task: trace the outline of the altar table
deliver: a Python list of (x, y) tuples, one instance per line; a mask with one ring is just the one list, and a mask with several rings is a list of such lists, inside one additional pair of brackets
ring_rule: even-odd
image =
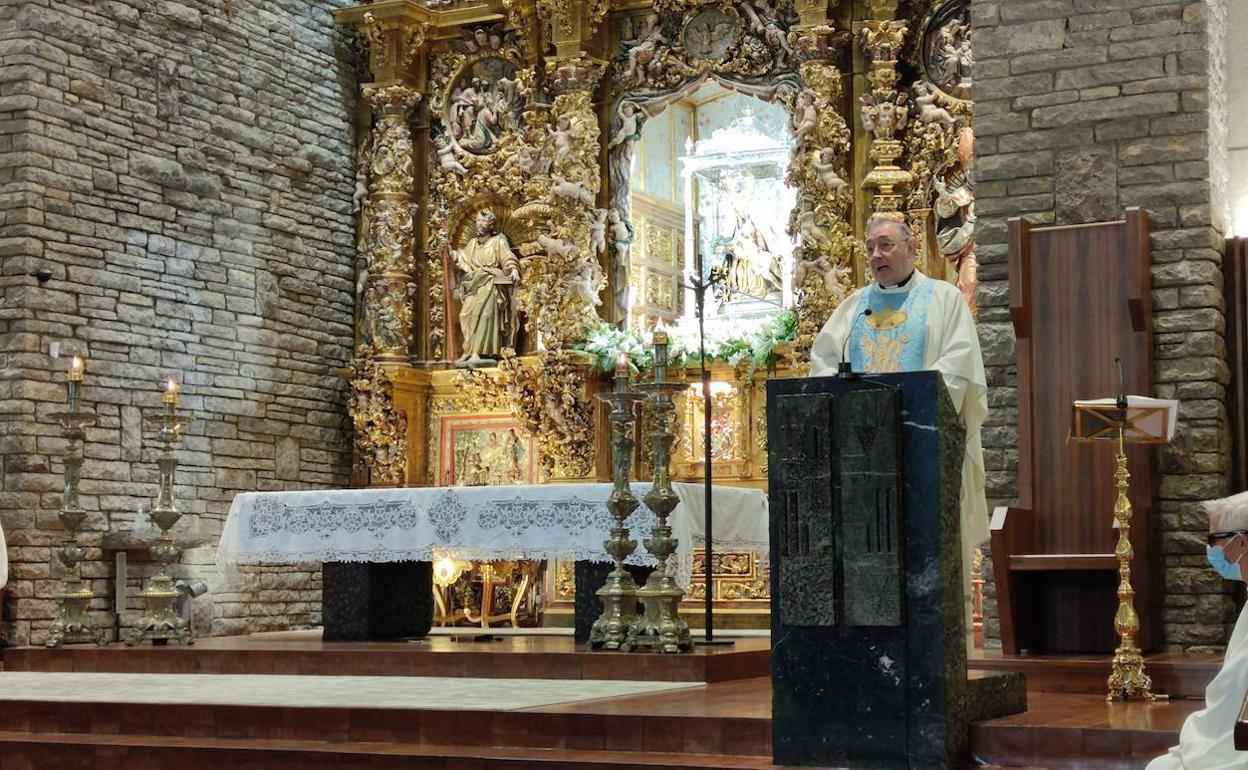
[[(223, 530), (215, 561), (225, 577), (242, 565), (323, 563), (336, 565), (326, 571), (326, 603), (330, 604), (330, 582), (348, 572), (362, 576), (369, 602), (396, 600), (397, 585), (408, 578), (424, 582), (429, 562), (444, 556), (473, 561), (557, 559), (608, 563), (612, 559), (602, 548), (613, 522), (605, 505), (613, 487), (609, 483), (461, 487), (419, 487), (244, 493), (235, 496)], [(715, 549), (768, 554), (768, 517), (766, 496), (757, 489), (715, 486), (712, 491)], [(692, 549), (705, 543), (703, 520), (704, 487), (700, 484), (672, 483), (680, 502), (669, 519), (678, 543), (673, 564), (679, 584), (688, 585), (692, 571)], [(653, 524), (654, 514), (643, 504), (628, 518), (633, 538), (642, 540)], [(423, 599), (418, 607), (373, 607), (378, 616), (425, 611)], [(656, 564), (641, 546), (627, 561), (639, 565)], [(649, 483), (632, 483), (632, 489), (640, 499), (650, 487)], [(409, 573), (398, 563), (426, 563)], [(401, 591), (411, 595), (415, 585)], [(367, 565), (394, 565), (368, 569)]]

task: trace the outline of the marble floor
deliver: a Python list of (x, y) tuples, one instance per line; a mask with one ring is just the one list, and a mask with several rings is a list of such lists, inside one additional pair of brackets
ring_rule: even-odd
[(500, 679), (445, 677), (405, 677), (171, 674), (79, 673), (0, 671), (0, 709), (5, 701), (71, 701), (80, 702), (274, 706), (464, 710), (510, 710), (703, 687), (689, 682), (649, 682), (606, 680)]

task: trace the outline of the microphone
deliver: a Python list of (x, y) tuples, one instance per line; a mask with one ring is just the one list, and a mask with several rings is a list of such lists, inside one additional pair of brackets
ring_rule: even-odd
[(837, 376), (848, 377), (856, 376), (852, 368), (852, 362), (847, 358), (848, 347), (853, 333), (858, 321), (873, 314), (873, 312), (870, 308), (866, 308), (859, 312), (856, 316), (850, 327), (843, 345), (842, 357), (838, 367)]
[(1128, 405), (1127, 397), (1125, 387), (1125, 380), (1123, 372), (1123, 368), (1121, 358), (1115, 358), (1115, 363), (1117, 370), (1119, 385), (1118, 395), (1116, 405), (1118, 409), (1125, 410)]

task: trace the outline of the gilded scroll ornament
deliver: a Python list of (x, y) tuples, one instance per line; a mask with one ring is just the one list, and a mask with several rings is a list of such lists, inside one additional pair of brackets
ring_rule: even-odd
[(499, 367), (510, 401), (512, 413), (537, 440), (544, 474), (551, 478), (575, 479), (586, 478), (593, 473), (594, 453), (593, 404), (586, 396), (587, 363), (584, 355), (567, 349), (544, 351), (531, 360), (520, 359), (511, 351), (504, 351)]
[[(912, 173), (896, 165), (904, 150), (898, 134), (909, 123), (911, 108), (907, 92), (897, 87), (900, 76), (897, 68), (908, 28), (907, 22), (878, 14), (872, 19), (863, 22), (860, 44), (870, 63), (867, 77), (872, 89), (861, 97), (861, 122), (872, 141), (869, 154), (875, 165), (863, 181), (863, 186), (873, 191), (872, 210), (903, 219), (901, 209), (905, 190), (912, 180)], [(873, 13), (884, 14), (897, 3), (873, 3)]]
[(401, 486), (405, 481), (407, 435), (404, 416), (394, 408), (393, 387), (383, 368), (377, 361), (370, 347), (364, 346), (352, 364), (351, 384), (353, 395), (349, 408), (355, 431), (355, 444), (357, 459), (367, 473), (371, 484)]
[(799, 190), (798, 206), (793, 213), (789, 232), (802, 240), (794, 252), (795, 262), (793, 284), (797, 294), (798, 337), (796, 347), (801, 355), (808, 350), (819, 330), (835, 308), (853, 289), (853, 266), (858, 247), (849, 224), (852, 192), (845, 180), (849, 175), (847, 168), (851, 132), (837, 108), (842, 92), (842, 75), (834, 64), (816, 53), (831, 54), (826, 42), (832, 35), (832, 28), (824, 26), (794, 40), (807, 59), (801, 66), (802, 77), (807, 87), (793, 95), (790, 109), (796, 142), (786, 181)]

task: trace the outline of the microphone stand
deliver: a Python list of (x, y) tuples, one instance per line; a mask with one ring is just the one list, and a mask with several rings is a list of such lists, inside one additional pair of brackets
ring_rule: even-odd
[(732, 640), (714, 638), (713, 617), (713, 544), (712, 451), (712, 402), (710, 373), (707, 367), (705, 337), (705, 304), (706, 292), (712, 285), (709, 279), (702, 274), (700, 258), (697, 278), (690, 277), (688, 287), (694, 293), (698, 323), (700, 354), (700, 370), (703, 402), (704, 486), (704, 530), (705, 534), (704, 557), (705, 588), (704, 595), (704, 638), (693, 643), (700, 646), (726, 646), (735, 644)]
[[(710, 373), (706, 364), (705, 329), (705, 304), (707, 292), (715, 283), (703, 274), (701, 256), (698, 254), (697, 276), (689, 275), (689, 283), (682, 286), (693, 291), (698, 322), (700, 353), (700, 370), (703, 402), (704, 484), (704, 522), (705, 538), (704, 561), (705, 587), (704, 606), (704, 639), (693, 643), (700, 646), (724, 646), (735, 644), (732, 640), (714, 639), (712, 594), (713, 586), (713, 552), (712, 447), (711, 443), (712, 425), (712, 402)], [(786, 308), (771, 300), (729, 288), (731, 293), (771, 304), (782, 309)]]

